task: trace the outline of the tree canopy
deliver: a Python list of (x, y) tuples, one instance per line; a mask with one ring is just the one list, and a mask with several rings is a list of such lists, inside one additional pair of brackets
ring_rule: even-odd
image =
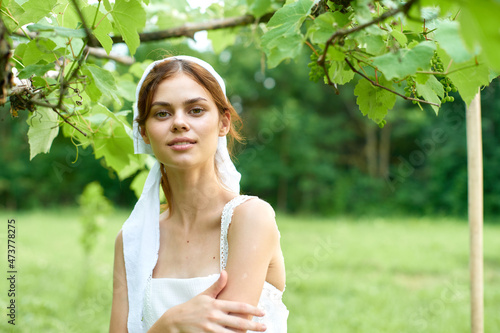
[[(430, 0), (352, 0), (322, 1), (302, 0), (235, 0), (213, 3), (205, 9), (192, 8), (187, 1), (123, 0), (110, 1), (62, 0), (3, 0), (0, 9), (0, 82), (2, 86), (0, 101), (15, 119), (21, 113), (28, 113), (30, 160), (41, 153), (48, 153), (55, 138), (60, 134), (71, 139), (78, 152), (91, 147), (97, 160), (103, 158), (107, 167), (113, 169), (121, 180), (135, 175), (132, 187), (139, 192), (146, 175), (144, 170), (151, 161), (147, 156), (133, 155), (131, 106), (134, 101), (135, 86), (145, 67), (154, 59), (162, 57), (166, 51), (177, 53), (176, 46), (199, 31), (206, 31), (215, 53), (220, 53), (244, 35), (249, 47), (259, 50), (265, 58), (265, 67), (270, 69), (300, 57), (306, 52), (310, 53), (309, 74), (311, 81), (321, 81), (330, 86), (332, 95), (340, 92), (339, 87), (348, 83), (355, 85), (354, 93), (361, 113), (383, 128), (399, 97), (423, 107), (427, 105), (437, 114), (444, 104), (454, 102), (453, 92), (457, 92), (465, 103), (470, 103), (478, 89), (489, 84), (500, 71), (500, 33), (496, 24), (500, 3), (493, 0), (472, 1)], [(141, 46), (166, 40), (171, 41), (172, 49), (141, 54)]]

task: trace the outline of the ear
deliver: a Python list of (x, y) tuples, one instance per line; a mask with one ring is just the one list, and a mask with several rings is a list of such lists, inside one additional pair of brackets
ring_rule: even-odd
[(227, 110), (225, 110), (224, 115), (221, 115), (219, 123), (219, 136), (225, 136), (229, 131), (231, 127), (231, 116), (229, 111)]
[(144, 126), (139, 126), (141, 135), (143, 139), (143, 140), (146, 144), (150, 144), (150, 141), (146, 131), (145, 126), (143, 127)]

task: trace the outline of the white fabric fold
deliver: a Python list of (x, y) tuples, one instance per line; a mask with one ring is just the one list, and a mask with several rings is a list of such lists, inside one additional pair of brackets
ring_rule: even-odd
[[(123, 245), (127, 281), (129, 309), (127, 326), (130, 333), (144, 332), (142, 317), (143, 301), (147, 280), (151, 275), (157, 261), (159, 246), (159, 217), (160, 201), (159, 196), (161, 176), (160, 164), (157, 160), (149, 172), (143, 191), (130, 216), (122, 227)], [(153, 62), (148, 66), (138, 84), (136, 91), (136, 103), (134, 103), (134, 113), (133, 132), (134, 150), (136, 154), (153, 154), (151, 146), (144, 142), (140, 134), (138, 125), (135, 120), (138, 115), (137, 101), (142, 84), (154, 66), (164, 61), (178, 59), (197, 63), (211, 73), (218, 82), (225, 94), (225, 85), (223, 80), (211, 65), (200, 59), (189, 56), (177, 56)], [(227, 137), (218, 137), (218, 143), (215, 158), (216, 167), (222, 183), (228, 189), (238, 194), (240, 190), (239, 184), (241, 176), (231, 160), (227, 147)]]
[(145, 289), (147, 280), (153, 269), (156, 264), (159, 245), (159, 189), (161, 177), (160, 163), (157, 161), (149, 173), (142, 193), (131, 214), (122, 227), (123, 247), (126, 271), (128, 294), (129, 311), (128, 318), (128, 329), (130, 333), (135, 332), (142, 332), (142, 299), (141, 295)]
[(234, 165), (230, 157), (227, 147), (227, 141), (226, 136), (218, 138), (218, 145), (215, 156), (215, 160), (218, 172), (222, 182), (224, 186), (225, 186), (233, 192), (240, 194), (240, 184), (241, 174), (237, 170)]

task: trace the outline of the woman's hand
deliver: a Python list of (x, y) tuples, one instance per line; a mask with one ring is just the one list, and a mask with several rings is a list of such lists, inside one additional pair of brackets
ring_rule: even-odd
[(210, 332), (225, 333), (251, 330), (256, 331), (263, 332), (266, 328), (264, 324), (254, 322), (231, 314), (237, 314), (247, 316), (263, 316), (264, 314), (260, 309), (245, 303), (230, 301), (216, 299), (217, 295), (222, 291), (227, 282), (227, 272), (222, 271), (218, 280), (206, 290), (187, 302), (171, 308), (164, 313), (150, 329), (148, 333), (195, 333)]

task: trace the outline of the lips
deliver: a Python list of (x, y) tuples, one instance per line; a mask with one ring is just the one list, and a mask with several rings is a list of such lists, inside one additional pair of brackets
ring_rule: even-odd
[(172, 140), (168, 143), (168, 146), (183, 146), (193, 144), (197, 143), (195, 142), (197, 141), (186, 137), (179, 137), (181, 138), (176, 138)]

